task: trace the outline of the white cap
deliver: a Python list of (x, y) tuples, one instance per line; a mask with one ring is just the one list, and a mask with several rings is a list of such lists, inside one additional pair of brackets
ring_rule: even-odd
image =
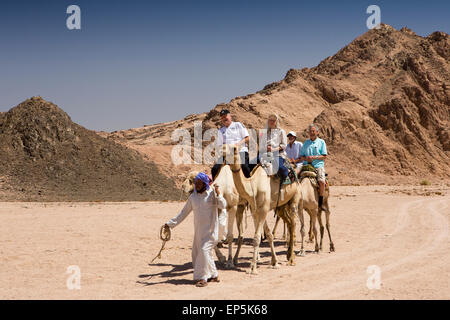
[(296, 137), (296, 133), (294, 131), (290, 131), (287, 135), (291, 135), (295, 137)]

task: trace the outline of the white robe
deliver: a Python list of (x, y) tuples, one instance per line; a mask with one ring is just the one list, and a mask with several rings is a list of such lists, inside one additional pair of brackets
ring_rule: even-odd
[(226, 201), (222, 195), (216, 198), (213, 188), (211, 187), (202, 193), (193, 192), (188, 199), (185, 205), (179, 214), (174, 218), (170, 220), (167, 224), (170, 228), (173, 228), (182, 222), (189, 214), (192, 210), (194, 213), (194, 237), (192, 249), (192, 261), (194, 269), (194, 280), (206, 280), (212, 277), (217, 277), (218, 275), (213, 256), (212, 251), (218, 242), (219, 225), (218, 212), (217, 208), (222, 209), (226, 208)]
[(220, 214), (220, 210), (219, 212), (219, 226), (218, 239), (219, 241), (223, 241), (226, 240), (228, 231), (228, 214), (226, 210), (227, 209), (222, 209)]

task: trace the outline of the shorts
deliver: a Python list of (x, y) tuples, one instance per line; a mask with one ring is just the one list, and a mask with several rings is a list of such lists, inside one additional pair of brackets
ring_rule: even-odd
[(326, 180), (326, 173), (324, 167), (318, 167), (320, 168), (316, 168), (317, 172), (317, 180), (321, 182), (325, 182)]

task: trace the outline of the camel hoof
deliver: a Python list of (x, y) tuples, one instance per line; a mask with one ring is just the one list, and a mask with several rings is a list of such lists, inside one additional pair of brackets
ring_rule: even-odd
[(235, 268), (235, 266), (233, 262), (232, 261), (228, 261), (225, 266), (227, 269), (231, 269)]
[(252, 269), (249, 269), (245, 272), (248, 274), (250, 274), (257, 275), (258, 273), (256, 269), (250, 268)]
[(294, 261), (288, 261), (288, 264), (286, 265), (291, 266), (295, 266), (296, 264), (296, 262)]
[(276, 263), (271, 265), (271, 268), (274, 269), (279, 269), (280, 268), (280, 264), (278, 262)]
[(306, 251), (302, 250), (297, 254), (297, 256), (304, 257), (306, 256), (305, 252)]
[(330, 247), (330, 252), (335, 252), (335, 249), (334, 244), (331, 244)]
[(238, 260), (237, 259), (233, 259), (233, 263), (235, 267), (236, 266), (238, 265)]

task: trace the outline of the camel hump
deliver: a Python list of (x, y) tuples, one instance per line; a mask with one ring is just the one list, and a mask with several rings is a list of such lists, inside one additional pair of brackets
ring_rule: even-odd
[[(302, 171), (300, 174), (300, 180), (302, 180), (306, 178), (309, 178), (311, 182), (314, 187), (319, 188), (319, 184), (317, 180), (317, 176), (316, 172), (310, 171)], [(329, 184), (328, 179), (326, 176), (325, 186), (325, 190), (329, 190)]]
[(258, 167), (261, 167), (261, 165), (259, 162), (252, 170), (250, 174), (250, 177), (255, 173)]
[(300, 174), (300, 175), (302, 178), (309, 177), (316, 178), (317, 176), (316, 172), (312, 171), (302, 171)]

